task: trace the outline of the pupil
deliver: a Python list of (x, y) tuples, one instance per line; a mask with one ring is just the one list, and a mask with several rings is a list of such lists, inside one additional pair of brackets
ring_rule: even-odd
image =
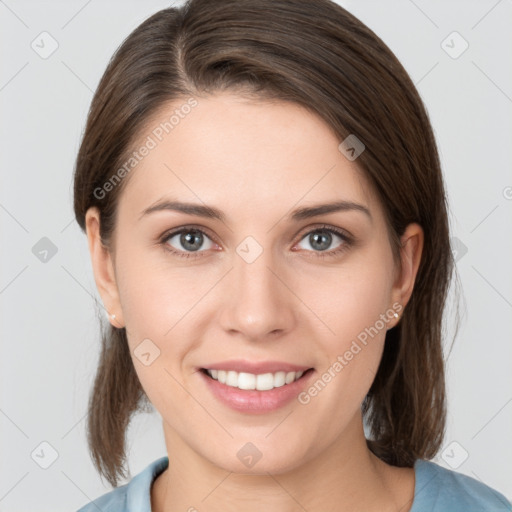
[(195, 251), (199, 249), (201, 245), (202, 237), (201, 233), (195, 230), (191, 230), (185, 234), (182, 234), (181, 238), (181, 242), (184, 247), (190, 250)]
[[(311, 243), (312, 247), (314, 247), (321, 251), (325, 250), (329, 247), (331, 235), (328, 233), (324, 234), (320, 233), (316, 233), (311, 235), (312, 239), (313, 237), (313, 242)], [(318, 242), (323, 238), (326, 243), (322, 244), (321, 242), (322, 241)]]

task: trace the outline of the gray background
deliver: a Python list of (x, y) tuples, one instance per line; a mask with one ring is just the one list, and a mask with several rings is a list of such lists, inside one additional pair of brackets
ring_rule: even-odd
[[(163, 1), (26, 1), (0, 0), (1, 71), (0, 90), (2, 152), (1, 157), (0, 219), (2, 242), (0, 274), (1, 339), (0, 466), (0, 511), (71, 511), (111, 489), (96, 474), (88, 454), (84, 429), (87, 400), (98, 356), (99, 342), (94, 297), (99, 298), (94, 284), (85, 235), (79, 230), (72, 213), (72, 170), (92, 94), (112, 53), (127, 35), (148, 16), (171, 4)], [(445, 446), (434, 461), (491, 485), (512, 499), (512, 270), (512, 180), (510, 147), (512, 139), (511, 1), (357, 1), (339, 2), (373, 29), (393, 50), (409, 72), (427, 106), (438, 141), (450, 200), (452, 236), (458, 238), (458, 266), (467, 312), (448, 361), (449, 420)], [(132, 476), (166, 453), (159, 415), (145, 413), (135, 418), (128, 431), (129, 462)], [(53, 39), (59, 46), (51, 56), (40, 55), (50, 51)], [(466, 40), (468, 49), (458, 55)]]

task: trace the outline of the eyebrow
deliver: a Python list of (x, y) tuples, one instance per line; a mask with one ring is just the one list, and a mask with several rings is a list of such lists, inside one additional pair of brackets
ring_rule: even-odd
[[(210, 206), (164, 199), (158, 201), (142, 211), (139, 220), (143, 217), (152, 213), (160, 211), (174, 211), (206, 218), (216, 219), (224, 223), (226, 218), (223, 212), (216, 208)], [(373, 218), (368, 208), (360, 204), (354, 202), (341, 200), (334, 202), (299, 208), (295, 210), (287, 216), (287, 221), (298, 221), (322, 215), (343, 211), (358, 211), (367, 215), (372, 222)]]

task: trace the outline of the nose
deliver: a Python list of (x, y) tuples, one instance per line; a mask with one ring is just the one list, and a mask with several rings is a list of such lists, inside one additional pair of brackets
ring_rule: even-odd
[(283, 266), (276, 266), (270, 250), (264, 250), (254, 261), (246, 260), (238, 254), (234, 254), (233, 263), (233, 268), (225, 281), (222, 293), (226, 296), (222, 302), (223, 308), (220, 317), (221, 327), (231, 335), (236, 334), (250, 341), (261, 341), (267, 339), (272, 339), (293, 329), (296, 321), (296, 309), (299, 302), (292, 292), (293, 286), (290, 282), (288, 274)]

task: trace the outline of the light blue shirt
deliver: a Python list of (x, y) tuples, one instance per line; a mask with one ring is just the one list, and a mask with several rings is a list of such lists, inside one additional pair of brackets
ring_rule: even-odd
[[(512, 512), (512, 504), (500, 493), (488, 486), (473, 478), (445, 468), (433, 462), (419, 459), (414, 463), (415, 479), (414, 501), (409, 512)], [(134, 477), (126, 484), (114, 489), (81, 508), (76, 512), (151, 512), (150, 495), (151, 484), (168, 466), (168, 457), (166, 456), (155, 461)]]

